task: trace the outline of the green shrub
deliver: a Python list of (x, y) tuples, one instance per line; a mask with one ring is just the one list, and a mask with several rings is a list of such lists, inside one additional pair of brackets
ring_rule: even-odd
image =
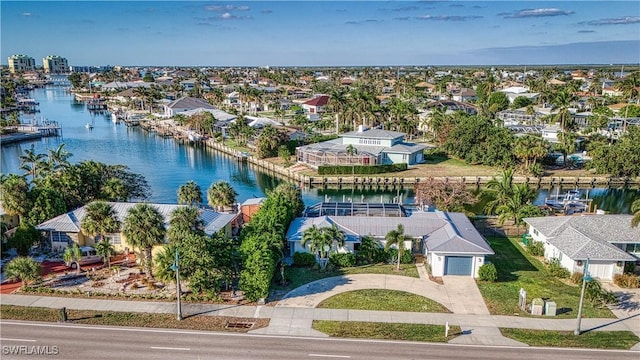
[(585, 291), (585, 297), (595, 305), (602, 305), (613, 304), (617, 302), (617, 298), (613, 292), (603, 289), (601, 283), (595, 279), (587, 283)]
[(497, 279), (497, 271), (495, 265), (491, 263), (486, 263), (479, 268), (478, 272), (478, 276), (480, 280), (484, 281), (495, 282)]
[(555, 258), (553, 258), (549, 261), (548, 268), (549, 274), (555, 277), (560, 278), (569, 278), (570, 274), (570, 272), (565, 268), (561, 266), (559, 259)]
[[(392, 264), (397, 263), (397, 253), (398, 255), (397, 249), (393, 248), (390, 249), (386, 251), (385, 252), (386, 256), (386, 260), (385, 262)], [(403, 252), (400, 260), (401, 264), (409, 264), (414, 263), (414, 259), (410, 249), (405, 249)]]
[(334, 253), (330, 255), (330, 263), (337, 267), (353, 267), (356, 263), (356, 255), (352, 253)]
[(544, 256), (544, 246), (543, 242), (530, 240), (527, 244), (526, 247), (529, 253), (534, 256)]
[(312, 253), (300, 252), (295, 252), (293, 256), (293, 264), (294, 266), (303, 267), (310, 267), (315, 265), (316, 264), (316, 260), (315, 255), (311, 254)]
[(403, 171), (407, 169), (408, 165), (404, 162), (399, 164), (375, 165), (348, 165), (344, 166), (340, 165), (324, 165), (318, 167), (318, 175), (341, 175), (364, 174), (376, 174), (394, 172)]
[(616, 274), (613, 278), (613, 282), (620, 287), (625, 288), (636, 288), (640, 287), (640, 281), (639, 277), (634, 274)]

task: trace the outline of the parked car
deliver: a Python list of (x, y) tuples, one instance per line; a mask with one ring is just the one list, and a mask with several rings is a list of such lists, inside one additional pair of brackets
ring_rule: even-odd
[[(82, 256), (79, 262), (80, 266), (101, 262), (103, 261), (103, 257), (98, 255), (96, 251), (93, 247), (85, 246), (79, 248), (82, 252)], [(70, 267), (74, 269), (76, 268), (76, 261), (71, 263), (66, 263), (66, 266)]]

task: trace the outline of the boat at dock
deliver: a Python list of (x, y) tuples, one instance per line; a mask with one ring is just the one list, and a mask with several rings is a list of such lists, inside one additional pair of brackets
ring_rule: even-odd
[(86, 123), (85, 126), (87, 129), (93, 129), (94, 126), (90, 123)]
[(586, 198), (582, 198), (579, 190), (568, 190), (564, 195), (556, 194), (545, 198), (544, 205), (556, 211), (563, 212), (566, 214), (572, 214), (585, 212), (589, 211), (592, 199)]

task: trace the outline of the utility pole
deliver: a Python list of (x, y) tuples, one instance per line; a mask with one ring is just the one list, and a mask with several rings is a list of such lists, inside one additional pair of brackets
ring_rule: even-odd
[(181, 289), (180, 285), (179, 268), (179, 254), (177, 246), (176, 248), (175, 257), (175, 261), (171, 268), (176, 274), (176, 281), (177, 303), (177, 320), (182, 320), (181, 301)]
[(584, 266), (584, 270), (583, 274), (582, 283), (581, 293), (577, 318), (577, 326), (574, 332), (574, 335), (581, 335), (581, 321), (583, 305), (584, 295), (587, 282), (592, 280), (588, 272), (589, 258), (587, 258)]

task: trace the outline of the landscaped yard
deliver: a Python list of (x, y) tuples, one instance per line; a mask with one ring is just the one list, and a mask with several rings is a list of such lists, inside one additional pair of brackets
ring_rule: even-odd
[[(270, 319), (254, 318), (241, 318), (217, 316), (189, 316), (180, 321), (176, 319), (175, 314), (158, 314), (80, 310), (67, 310), (68, 323), (81, 324), (104, 325), (140, 327), (165, 328), (216, 331), (223, 331), (244, 332), (268, 326)], [(54, 322), (60, 321), (61, 317), (60, 309), (0, 305), (0, 318), (5, 319), (35, 321)], [(252, 328), (227, 327), (228, 323), (253, 323)]]
[[(527, 300), (529, 304), (533, 298), (541, 298), (556, 302), (558, 318), (573, 318), (577, 316), (580, 294), (580, 287), (568, 285), (558, 279), (549, 275), (542, 263), (527, 253), (526, 249), (521, 246), (518, 238), (488, 238), (490, 244), (496, 254), (487, 259), (495, 265), (498, 273), (498, 281), (494, 283), (478, 281), (478, 286), (491, 313), (498, 315), (528, 315), (518, 307), (518, 295), (521, 287), (527, 292)], [(583, 317), (595, 317), (606, 318), (615, 316), (607, 308), (595, 307), (589, 302), (585, 300), (583, 310)]]
[[(305, 267), (287, 267), (285, 274), (286, 279), (290, 283), (285, 287), (279, 286), (275, 286), (276, 289), (283, 290), (292, 290), (300, 286), (320, 279), (337, 276), (356, 274), (384, 274), (406, 276), (419, 278), (418, 272), (415, 264), (401, 264), (401, 271), (395, 271), (396, 265), (390, 264), (375, 264), (362, 266), (346, 268), (342, 268), (332, 271), (322, 271)], [(280, 276), (277, 273), (276, 277)]]
[(334, 337), (361, 338), (414, 341), (433, 342), (447, 342), (461, 334), (461, 329), (457, 326), (450, 326), (449, 336), (445, 338), (445, 326), (441, 325), (412, 324), (389, 323), (333, 321), (316, 320), (312, 322), (314, 329)]
[(388, 311), (423, 312), (448, 313), (451, 312), (440, 304), (430, 299), (414, 294), (402, 291), (381, 289), (366, 289), (351, 291), (335, 295), (321, 302), (317, 307), (320, 308), (345, 309)]
[(602, 349), (622, 349), (627, 350), (640, 341), (636, 335), (629, 331), (594, 331), (576, 335), (569, 331), (556, 331), (540, 330), (501, 328), (500, 330), (504, 336), (527, 344), (533, 346), (558, 347), (593, 348)]

